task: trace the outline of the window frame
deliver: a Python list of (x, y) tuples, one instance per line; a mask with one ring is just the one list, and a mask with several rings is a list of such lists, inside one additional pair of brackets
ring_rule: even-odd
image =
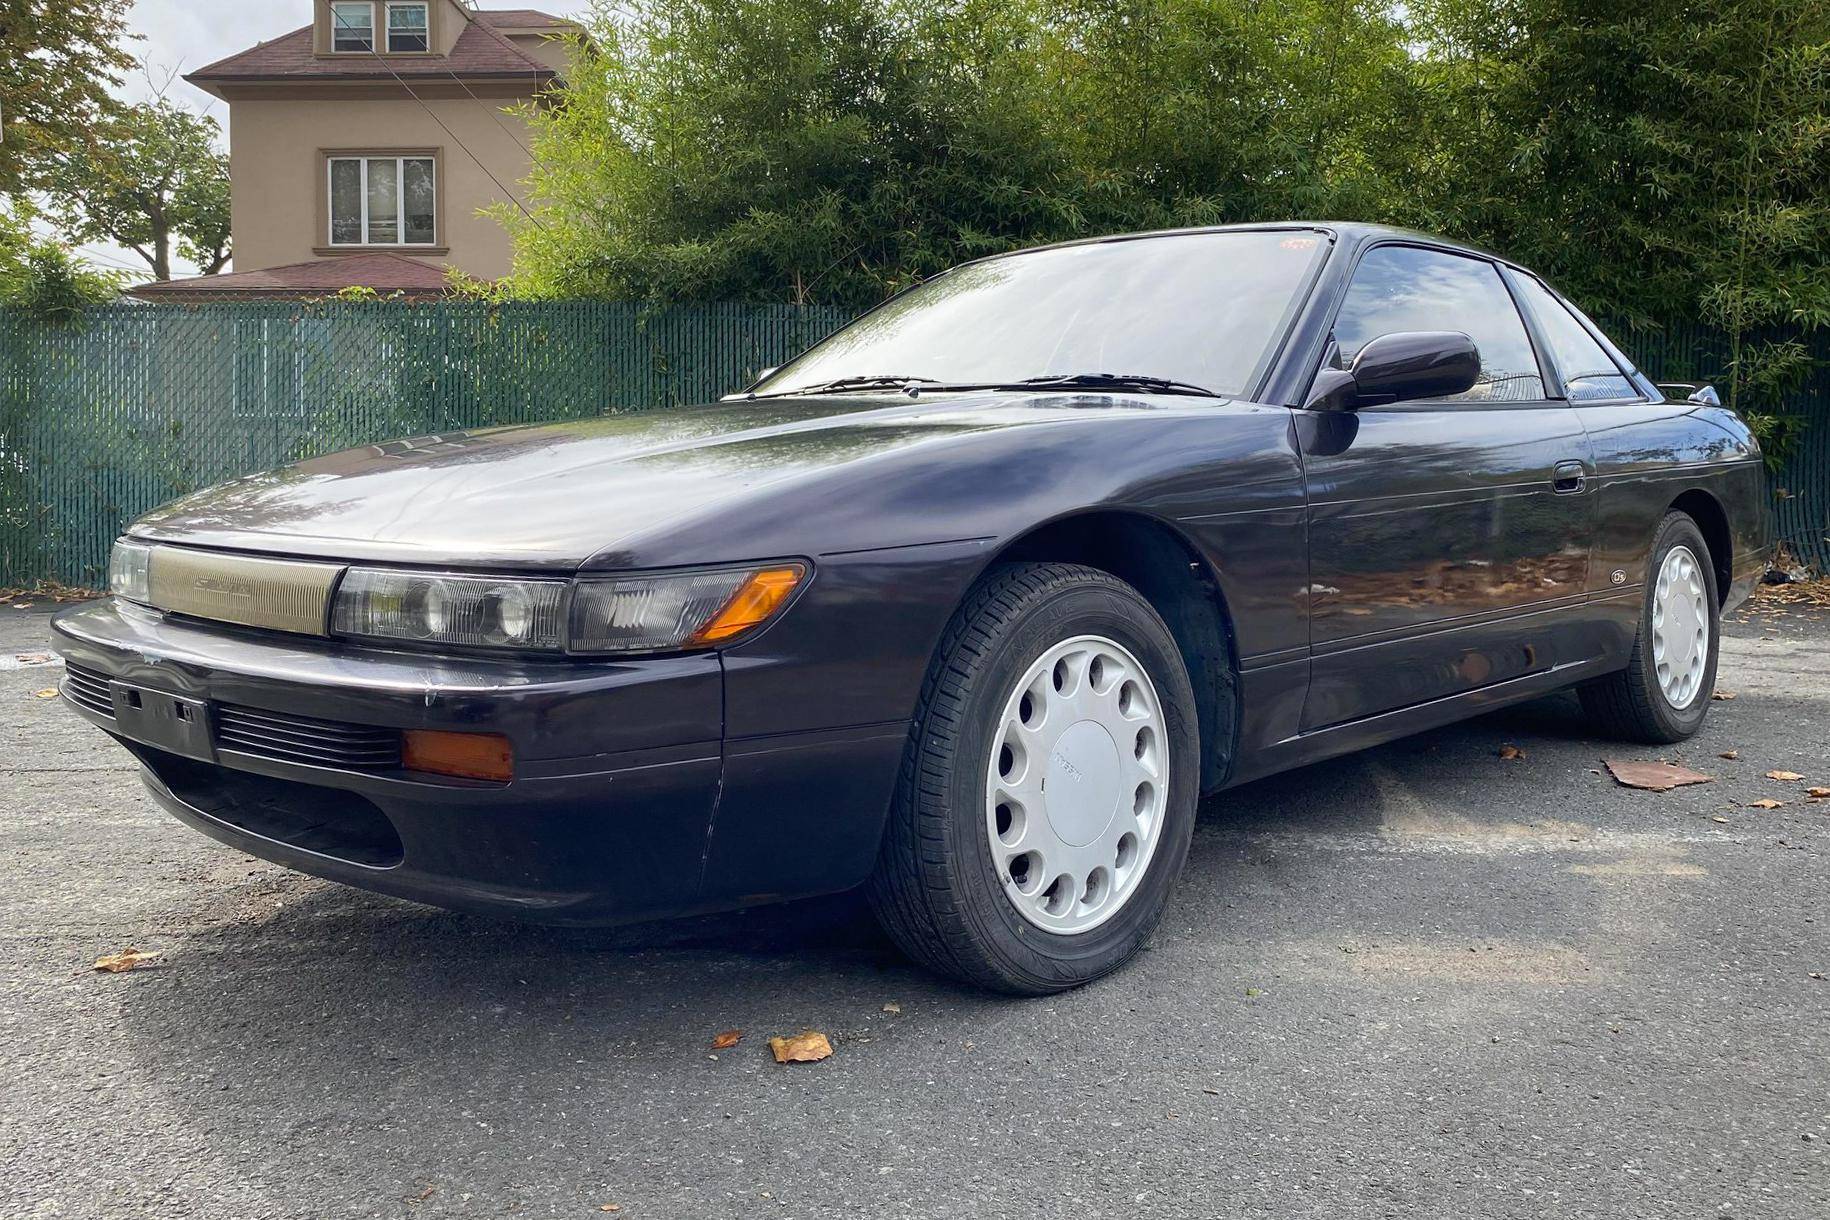
[(1641, 387), (1638, 393), (1607, 398), (1570, 399), (1548, 335), (1534, 307), (1512, 281), (1513, 276), (1534, 281), (1594, 343), (1628, 385), (1640, 387), (1641, 379), (1636, 370), (1625, 366), (1620, 352), (1588, 319), (1540, 276), (1524, 268), (1505, 263), (1501, 269), (1515, 298), (1526, 318), (1534, 343), (1540, 350), (1540, 362), (1552, 371), (1553, 380), (1547, 380), (1547, 389), (1554, 386), (1558, 398), (1576, 408), (1599, 407), (1641, 404), (1651, 401)]
[(1335, 338), (1335, 328), (1361, 265), (1373, 251), (1391, 248), (1406, 248), (1485, 264), (1493, 269), (1520, 322), (1537, 365), (1543, 397), (1517, 400), (1482, 400), (1442, 399), (1412, 400), (1369, 406), (1363, 410), (1497, 410), (1541, 407), (1546, 402), (1561, 401), (1561, 383), (1556, 381), (1534, 318), (1525, 307), (1508, 275), (1516, 269), (1505, 260), (1476, 251), (1402, 237), (1384, 237), (1363, 242), (1339, 281), (1339, 288), (1329, 308), (1320, 351), (1306, 385), (1312, 386), (1339, 346)]
[[(321, 231), (324, 241), (323, 249), (333, 253), (366, 250), (396, 250), (432, 253), (442, 251), (442, 178), (438, 150), (323, 150), (325, 216)], [(391, 242), (370, 241), (369, 166), (370, 162), (393, 162), (396, 166), (396, 234), (401, 239)], [(425, 242), (407, 241), (407, 197), (404, 167), (410, 162), (426, 162), (431, 168), (433, 199), (431, 240)], [(354, 162), (360, 165), (359, 189), (360, 207), (359, 229), (362, 240), (354, 242), (336, 240), (336, 209), (334, 167), (338, 162)]]
[[(331, 0), (328, 9), (328, 41), (330, 53), (336, 55), (367, 55), (376, 53), (377, 45), (376, 32), (376, 0)], [(341, 8), (363, 6), (368, 12), (368, 47), (344, 48), (338, 46), (339, 25), (338, 10)]]
[[(382, 17), (385, 25), (385, 42), (388, 55), (416, 55), (432, 53), (432, 5), (429, 0), (384, 0)], [(425, 40), (425, 46), (408, 50), (397, 50), (394, 45), (394, 28), (391, 20), (393, 11), (400, 8), (417, 8), (424, 14), (424, 20), (418, 35)]]

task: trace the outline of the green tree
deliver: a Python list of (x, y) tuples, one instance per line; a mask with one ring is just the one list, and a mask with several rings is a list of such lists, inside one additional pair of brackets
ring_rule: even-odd
[(48, 149), (69, 146), (116, 106), (108, 91), (134, 63), (123, 47), (130, 0), (0, 0), (0, 194), (15, 194), (29, 186)]
[(159, 281), (170, 280), (174, 251), (212, 275), (230, 259), (230, 194), (227, 156), (216, 147), (221, 133), (215, 120), (162, 99), (126, 107), (101, 123), (80, 142), (57, 150), (43, 178), (44, 187), (77, 241), (109, 240), (136, 252)]
[(1025, 6), (988, 0), (646, 0), (633, 6), (599, 7), (563, 100), (537, 108), (532, 218), (503, 214), (519, 240), (515, 290), (528, 294), (678, 299), (733, 299), (870, 304), (904, 283), (970, 255), (1046, 239), (1077, 228), (1076, 194), (1066, 150), (1044, 127), (1034, 21)]
[(0, 306), (14, 307), (34, 316), (64, 320), (88, 305), (106, 302), (118, 294), (119, 286), (116, 277), (89, 269), (65, 247), (36, 234), (32, 228), (38, 212), (28, 199), (18, 198), (0, 202)]

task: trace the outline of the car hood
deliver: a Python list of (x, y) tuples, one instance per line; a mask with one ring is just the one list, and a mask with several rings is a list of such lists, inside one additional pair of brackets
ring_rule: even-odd
[(1142, 410), (1187, 408), (1193, 400), (1104, 395), (1007, 395), (980, 393), (909, 400), (879, 396), (760, 399), (718, 406), (613, 415), (576, 421), (451, 433), (360, 447), (247, 477), (182, 498), (141, 518), (130, 531), (136, 536), (202, 546), (340, 559), (527, 568), (572, 567), (664, 527), (734, 512), (772, 487), (964, 436)]

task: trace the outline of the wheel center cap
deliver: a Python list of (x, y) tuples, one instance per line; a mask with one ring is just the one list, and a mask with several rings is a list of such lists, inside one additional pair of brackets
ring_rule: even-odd
[(1044, 788), (1047, 817), (1056, 835), (1068, 846), (1082, 847), (1098, 840), (1116, 813), (1121, 786), (1121, 772), (1117, 747), (1109, 732), (1095, 720), (1080, 720), (1061, 734), (1050, 751)]

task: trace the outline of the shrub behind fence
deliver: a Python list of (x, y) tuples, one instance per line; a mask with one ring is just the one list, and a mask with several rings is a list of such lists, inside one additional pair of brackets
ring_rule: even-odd
[[(465, 428), (670, 407), (714, 400), (821, 338), (847, 320), (842, 310), (777, 306), (705, 305), (655, 311), (628, 304), (589, 302), (485, 304), (441, 303), (214, 304), (197, 308), (112, 306), (90, 310), (77, 324), (49, 325), (0, 310), (0, 583), (15, 585), (50, 579), (85, 585), (102, 584), (109, 546), (125, 521), (179, 494), (251, 471), (357, 444)], [(1819, 335), (1819, 363), (1790, 406), (1810, 421), (1787, 469), (1778, 476), (1780, 527), (1795, 555), (1830, 567), (1830, 345)], [(1721, 338), (1699, 328), (1676, 328), (1628, 343), (1642, 366), (1657, 380), (1720, 380), (1727, 359)]]

